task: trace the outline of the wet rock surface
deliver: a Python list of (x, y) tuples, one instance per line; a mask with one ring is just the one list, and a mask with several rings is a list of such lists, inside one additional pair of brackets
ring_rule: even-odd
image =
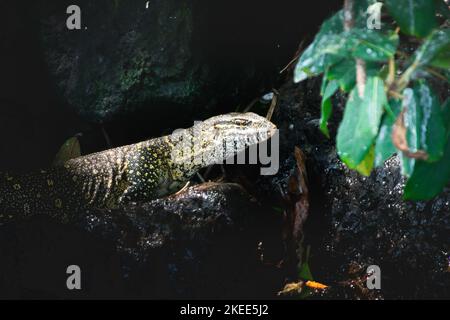
[[(156, 102), (162, 104), (167, 102), (185, 104), (192, 103), (199, 94), (205, 74), (192, 52), (193, 32), (193, 5), (185, 1), (152, 1), (147, 10), (144, 2), (138, 1), (71, 1), (41, 1), (42, 22), (42, 39), (47, 63), (62, 96), (82, 115), (93, 121), (105, 121), (118, 114), (123, 115), (132, 112), (133, 108), (142, 107), (146, 103)], [(80, 30), (68, 31), (66, 25), (66, 8), (73, 3), (80, 6), (82, 17)]]
[[(266, 240), (275, 246), (279, 235), (279, 216), (272, 216), (251, 199), (240, 185), (229, 183), (205, 183), (187, 189), (176, 195), (139, 205), (131, 205), (122, 210), (102, 211), (81, 214), (79, 218), (68, 224), (62, 225), (53, 220), (38, 216), (26, 221), (1, 226), (0, 256), (2, 262), (1, 267), (0, 290), (2, 297), (15, 298), (100, 298), (104, 297), (137, 298), (233, 298), (270, 297), (284, 277), (283, 269), (265, 265), (261, 260), (258, 244)], [(66, 287), (66, 267), (73, 264), (79, 265), (82, 271), (82, 290), (69, 291)]]
[[(334, 145), (334, 138), (327, 140), (320, 132), (317, 125), (320, 114), (319, 87), (321, 79), (315, 79), (300, 85), (286, 84), (281, 91), (281, 100), (274, 120), (281, 128), (280, 142), (283, 154), (288, 154), (293, 144), (298, 145), (306, 154), (311, 197), (309, 218), (304, 230), (306, 235), (304, 245), (311, 245), (310, 267), (317, 280), (332, 285), (333, 289), (323, 293), (322, 298), (441, 298), (450, 296), (449, 252), (450, 248), (450, 191), (448, 187), (439, 197), (427, 202), (411, 202), (402, 200), (404, 178), (400, 174), (399, 160), (395, 157), (388, 160), (382, 168), (378, 168), (367, 178), (346, 168), (337, 157)], [(378, 265), (382, 273), (382, 290), (373, 292), (361, 288), (361, 284), (365, 287), (366, 268), (371, 265)], [(338, 121), (342, 114), (342, 97), (335, 97), (333, 119), (330, 124), (331, 132), (335, 134)], [(269, 185), (279, 184), (279, 179), (274, 178)], [(285, 155), (283, 161), (289, 161)]]

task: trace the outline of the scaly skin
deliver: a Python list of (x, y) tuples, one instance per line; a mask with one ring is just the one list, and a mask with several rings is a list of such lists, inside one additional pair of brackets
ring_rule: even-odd
[[(194, 175), (199, 169), (216, 163), (220, 163), (251, 145), (267, 140), (275, 131), (275, 126), (264, 118), (252, 113), (233, 113), (214, 117), (196, 124), (191, 128), (178, 131), (174, 134), (108, 150), (72, 159), (57, 167), (21, 175), (15, 175), (7, 173), (0, 174), (0, 222), (37, 213), (44, 213), (67, 221), (72, 214), (94, 208), (114, 208), (130, 201), (143, 201), (161, 197), (176, 191)], [(224, 150), (222, 141), (234, 141)]]

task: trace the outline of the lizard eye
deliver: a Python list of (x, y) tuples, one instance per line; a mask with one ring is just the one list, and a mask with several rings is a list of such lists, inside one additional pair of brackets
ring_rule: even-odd
[(244, 119), (236, 118), (238, 119), (234, 119), (234, 121), (233, 121), (235, 125), (242, 126), (246, 126), (250, 125), (251, 121)]
[(240, 127), (245, 127), (250, 125), (251, 123), (251, 121), (246, 119), (240, 118), (235, 118), (231, 120), (232, 121), (228, 120), (220, 121), (215, 124), (215, 127), (219, 129), (227, 129), (231, 128), (235, 126)]

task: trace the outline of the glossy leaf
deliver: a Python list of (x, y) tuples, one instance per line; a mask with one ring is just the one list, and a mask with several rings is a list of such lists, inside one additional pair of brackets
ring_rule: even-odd
[[(406, 108), (405, 117), (406, 135), (409, 151), (414, 152), (421, 150), (425, 151), (428, 155), (427, 162), (438, 161), (443, 156), (447, 133), (440, 105), (437, 97), (428, 85), (422, 81), (412, 89), (410, 88), (405, 89), (403, 93), (404, 99), (403, 104)], [(412, 174), (417, 160), (408, 157), (403, 154), (401, 156), (403, 173), (407, 176)]]
[(445, 124), (447, 130), (447, 134), (450, 134), (450, 98), (447, 98), (442, 107), (441, 107), (443, 123)]
[(392, 132), (393, 126), (397, 117), (401, 110), (401, 100), (390, 100), (389, 103), (390, 109), (389, 107), (390, 112), (386, 112), (383, 117), (378, 135), (377, 134), (375, 149), (375, 166), (382, 166), (386, 160), (392, 156), (397, 150), (394, 145), (392, 141)]
[[(318, 75), (325, 71), (327, 68), (341, 60), (343, 57), (347, 57), (351, 49), (355, 50), (359, 42), (356, 44), (357, 37), (366, 37), (364, 34), (368, 33), (367, 26), (367, 18), (366, 13), (368, 6), (376, 2), (375, 0), (360, 0), (355, 6), (355, 28), (359, 28), (357, 33), (356, 31), (344, 32), (343, 27), (343, 10), (339, 11), (323, 23), (313, 42), (308, 46), (299, 59), (294, 71), (294, 82), (301, 82), (309, 77)], [(364, 44), (360, 44), (357, 54), (362, 54), (363, 51), (367, 51)], [(369, 50), (376, 50), (372, 48)]]
[(338, 36), (343, 30), (343, 26), (342, 11), (339, 11), (334, 15), (323, 23), (318, 33), (313, 41), (302, 54), (294, 70), (294, 82), (299, 82), (304, 80), (310, 76), (317, 75), (323, 72), (328, 65), (339, 60), (339, 59), (331, 54), (335, 52), (339, 52), (344, 39)]
[(314, 280), (309, 266), (308, 262), (303, 262), (299, 270), (299, 274), (298, 275), (300, 279), (305, 280)]
[[(328, 121), (331, 115), (332, 107), (331, 98), (337, 90), (338, 90), (339, 86), (337, 81), (333, 80), (333, 81), (327, 83), (323, 93), (321, 107), (321, 117), (319, 126), (320, 130), (324, 133), (325, 136), (330, 137), (328, 127), (327, 128)], [(326, 77), (324, 77), (323, 81), (326, 81)]]
[[(327, 80), (337, 80), (339, 84), (340, 89), (345, 92), (349, 92), (355, 86), (356, 80), (356, 64), (354, 59), (345, 59), (330, 67), (326, 74)], [(367, 62), (366, 65), (366, 72), (367, 76), (377, 76), (380, 70), (376, 63)]]
[(369, 151), (366, 155), (361, 163), (357, 165), (355, 169), (356, 171), (365, 176), (369, 176), (373, 168), (374, 164), (375, 154), (375, 150), (374, 146), (372, 146)]
[(386, 61), (395, 54), (398, 43), (398, 36), (394, 34), (390, 36), (385, 35), (376, 31), (360, 29), (352, 29), (351, 31), (342, 33), (338, 35), (334, 34), (326, 34), (319, 37), (310, 45), (302, 55), (296, 67), (294, 78), (294, 82), (300, 82), (308, 77), (322, 73), (326, 68), (337, 64), (345, 58), (349, 56), (363, 59), (367, 61)]
[(363, 161), (370, 149), (377, 135), (383, 111), (383, 106), (386, 102), (386, 98), (383, 81), (378, 77), (368, 77), (365, 88), (364, 97), (359, 96), (357, 88), (354, 88), (350, 94), (346, 106), (343, 119), (338, 129), (337, 142), (337, 150), (340, 157), (349, 167), (354, 169)]
[(344, 59), (330, 68), (327, 73), (328, 80), (337, 80), (342, 91), (348, 92), (353, 88), (356, 82), (356, 72), (355, 61), (352, 59)]
[(394, 34), (389, 36), (376, 31), (360, 29), (352, 29), (351, 31), (342, 33), (338, 35), (334, 34), (326, 34), (317, 38), (314, 42), (302, 55), (296, 67), (294, 82), (298, 82), (303, 80), (310, 76), (316, 75), (322, 73), (326, 68), (339, 63), (344, 58), (350, 56), (363, 59), (367, 61), (385, 61), (394, 56), (398, 43), (398, 36)]
[(443, 70), (442, 75), (446, 78), (448, 83), (450, 83), (450, 69), (445, 69), (447, 70)]
[(385, 61), (394, 56), (399, 42), (399, 38), (397, 34), (393, 33), (386, 35), (376, 30), (352, 29), (352, 35), (355, 39), (355, 43), (354, 48), (352, 51), (352, 56), (356, 58), (360, 58), (366, 61)]
[(444, 52), (450, 47), (450, 28), (434, 30), (425, 40), (421, 46), (417, 50), (414, 56), (414, 64), (418, 66), (422, 66), (427, 64), (438, 58), (442, 53), (448, 57), (448, 52)]
[(450, 69), (450, 45), (447, 45), (431, 60), (430, 65), (439, 68), (446, 69)]
[[(411, 152), (417, 152), (420, 147), (420, 132), (421, 114), (413, 89), (407, 87), (403, 92), (403, 107), (405, 107), (404, 121), (406, 128), (406, 139), (408, 147)], [(402, 173), (408, 177), (412, 174), (416, 160), (412, 158), (408, 157), (401, 152), (400, 157), (402, 168)]]
[(450, 139), (447, 139), (445, 150), (443, 157), (438, 161), (431, 163), (424, 161), (417, 161), (413, 172), (405, 185), (404, 194), (404, 199), (417, 200), (425, 200), (430, 199), (439, 194), (450, 181)]
[(442, 157), (446, 141), (446, 129), (442, 117), (441, 107), (437, 96), (427, 84), (423, 81), (414, 87), (416, 99), (420, 105), (420, 111), (422, 114), (422, 121), (420, 125), (420, 147), (427, 152), (429, 156), (428, 161), (436, 161)]
[(450, 19), (450, 10), (448, 6), (445, 2), (444, 0), (434, 0), (435, 2), (437, 14), (438, 12), (443, 17), (447, 19)]
[[(309, 266), (309, 259), (310, 247), (308, 246), (306, 251), (306, 255), (305, 260), (301, 265), (299, 269), (298, 275), (299, 279), (305, 283), (307, 282), (305, 281), (310, 281), (314, 280), (312, 273)], [(309, 297), (312, 293), (311, 289), (305, 285), (304, 285), (300, 294), (299, 298), (302, 299)]]
[(437, 26), (435, 3), (431, 0), (386, 0), (385, 2), (389, 12), (395, 20), (404, 33), (418, 37), (426, 37), (431, 31), (431, 30)]

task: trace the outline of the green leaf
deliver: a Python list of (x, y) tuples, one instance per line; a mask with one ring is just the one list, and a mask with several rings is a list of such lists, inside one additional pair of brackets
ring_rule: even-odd
[(449, 19), (450, 19), (450, 11), (448, 6), (445, 2), (444, 0), (435, 0), (436, 5), (436, 9), (437, 13), (441, 14), (444, 18)]
[(312, 281), (314, 280), (309, 266), (308, 262), (303, 262), (299, 270), (299, 274), (298, 275), (300, 279), (304, 280), (308, 280)]
[(324, 76), (323, 75), (320, 91), (320, 95), (323, 96), (325, 92), (328, 82), (328, 78), (327, 76), (328, 70)]
[(353, 169), (357, 167), (364, 159), (369, 151), (377, 135), (383, 111), (383, 106), (387, 101), (384, 89), (384, 82), (378, 77), (368, 77), (363, 98), (359, 96), (356, 86), (351, 92), (345, 108), (344, 117), (339, 127), (337, 137), (337, 147), (338, 153), (343, 162)]
[[(303, 263), (302, 262), (299, 272), (298, 277), (299, 275), (299, 279), (306, 281), (314, 281), (309, 265), (307, 261)], [(312, 294), (312, 290), (304, 285), (301, 292), (299, 297), (300, 299), (304, 299), (308, 297)]]
[(396, 21), (404, 33), (418, 37), (424, 37), (428, 35), (433, 28), (437, 27), (436, 11), (434, 2), (430, 0), (385, 0), (389, 12)]
[(440, 51), (430, 63), (430, 65), (439, 68), (446, 69), (450, 69), (450, 45), (447, 45)]
[(444, 103), (441, 109), (443, 118), (447, 128), (447, 141), (443, 156), (440, 160), (433, 162), (417, 161), (416, 165), (412, 174), (405, 185), (404, 196), (405, 199), (416, 200), (427, 200), (432, 198), (441, 192), (446, 185), (450, 182), (450, 97)]
[(442, 117), (443, 121), (446, 126), (447, 131), (447, 135), (449, 135), (450, 133), (450, 98), (447, 98), (443, 105), (441, 109), (442, 111)]
[(318, 75), (324, 71), (328, 65), (339, 60), (339, 59), (332, 55), (333, 52), (340, 52), (340, 46), (346, 41), (337, 35), (343, 31), (343, 26), (342, 9), (323, 23), (313, 42), (312, 42), (302, 54), (294, 70), (294, 82), (299, 82), (304, 80), (310, 76)]
[(441, 192), (445, 186), (449, 183), (450, 179), (450, 139), (447, 138), (446, 148), (443, 157), (438, 161), (431, 163), (423, 161), (417, 161), (413, 172), (405, 185), (404, 194), (404, 199), (415, 200), (427, 200), (432, 198)]
[(330, 68), (327, 73), (328, 80), (337, 80), (341, 89), (345, 92), (349, 92), (354, 86), (356, 82), (356, 72), (355, 61), (352, 59), (345, 59), (331, 67)]
[(385, 61), (394, 56), (399, 42), (399, 38), (397, 34), (393, 32), (389, 35), (382, 34), (381, 32), (375, 30), (359, 29), (353, 29), (351, 35), (351, 36), (355, 38), (355, 45), (352, 54), (353, 57), (362, 59), (366, 61)]
[(326, 20), (324, 22), (321, 26), (319, 31), (317, 35), (318, 36), (329, 34), (338, 34), (344, 31), (343, 22), (343, 11), (341, 10), (337, 12), (332, 16)]
[[(356, 64), (354, 59), (343, 59), (343, 60), (334, 65), (327, 70), (326, 76), (328, 80), (338, 80), (340, 89), (345, 92), (350, 92), (355, 85), (356, 81)], [(377, 76), (380, 71), (377, 63), (368, 62), (366, 65), (366, 76)]]
[(79, 141), (76, 135), (73, 137), (69, 138), (61, 147), (56, 155), (54, 160), (53, 165), (61, 165), (65, 163), (67, 161), (74, 158), (81, 156), (81, 150)]
[(398, 43), (398, 36), (394, 34), (388, 36), (377, 31), (362, 29), (353, 29), (350, 31), (339, 34), (325, 33), (317, 35), (313, 43), (307, 48), (298, 61), (294, 74), (294, 81), (299, 82), (310, 76), (317, 75), (325, 71), (325, 69), (339, 62), (344, 58), (351, 56), (369, 61), (386, 61), (395, 54)]
[(420, 147), (428, 153), (429, 157), (427, 161), (432, 162), (440, 159), (443, 154), (446, 141), (446, 128), (442, 116), (440, 103), (438, 97), (426, 83), (425, 81), (421, 81), (414, 89), (415, 95), (420, 105), (420, 110), (422, 114), (422, 122), (420, 128)]
[(356, 171), (365, 176), (369, 176), (373, 168), (375, 156), (375, 150), (374, 146), (372, 146), (361, 163), (357, 165), (355, 169)]
[[(389, 158), (397, 151), (392, 141), (392, 132), (393, 126), (397, 117), (401, 110), (401, 100), (393, 100), (395, 99), (389, 101), (389, 106), (390, 112), (386, 112), (383, 117), (378, 135), (377, 134), (375, 149), (375, 166), (382, 166), (387, 159)], [(392, 112), (392, 114), (389, 113)]]
[[(322, 97), (321, 110), (321, 117), (319, 127), (322, 132), (325, 136), (330, 137), (327, 125), (328, 123), (328, 119), (329, 119), (331, 115), (332, 107), (331, 98), (338, 89), (339, 88), (338, 83), (337, 81), (333, 80), (327, 84)], [(323, 81), (327, 81), (325, 76), (323, 80)]]
[(442, 59), (441, 53), (446, 57), (448, 57), (448, 53), (444, 52), (449, 49), (450, 43), (450, 28), (446, 28), (433, 31), (426, 39), (420, 47), (419, 47), (414, 55), (414, 64), (419, 67), (430, 63), (435, 59)]
[(310, 77), (318, 75), (325, 71), (329, 67), (350, 55), (350, 51), (353, 51), (356, 57), (362, 57), (369, 61), (383, 61), (392, 56), (398, 41), (394, 36), (387, 36), (377, 31), (367, 30), (367, 18), (366, 13), (368, 6), (376, 2), (375, 0), (363, 0), (356, 3), (355, 8), (355, 28), (348, 32), (344, 32), (343, 27), (343, 11), (341, 10), (324, 22), (314, 40), (306, 49), (302, 54), (297, 63), (294, 72), (294, 82), (298, 83)]
[(280, 207), (272, 206), (272, 209), (278, 213), (282, 213), (285, 211)]
[[(406, 109), (404, 116), (404, 121), (406, 128), (406, 139), (408, 147), (411, 152), (415, 152), (420, 149), (420, 134), (421, 114), (416, 97), (415, 97), (413, 89), (407, 87), (403, 92), (403, 105)], [(402, 174), (408, 176), (408, 177), (412, 174), (416, 160), (412, 158), (410, 158), (401, 153), (400, 158), (402, 166)]]
[(326, 67), (338, 61), (342, 58), (342, 46), (344, 45), (345, 41), (339, 37), (334, 35), (325, 35), (315, 41), (304, 51), (299, 60), (294, 71), (294, 82), (297, 83), (306, 79), (312, 76), (318, 75), (324, 71)]
[(443, 74), (442, 75), (446, 78), (448, 83), (450, 83), (450, 69), (445, 69), (447, 70), (443, 70)]
[[(405, 117), (406, 135), (409, 151), (414, 152), (421, 150), (425, 151), (428, 155), (427, 162), (437, 161), (442, 158), (446, 141), (447, 133), (440, 105), (437, 97), (428, 85), (424, 81), (420, 81), (413, 89), (409, 88), (405, 89), (403, 93), (404, 99), (403, 104), (406, 108)], [(401, 157), (403, 174), (409, 176), (413, 173), (415, 165), (417, 161), (402, 154)]]

